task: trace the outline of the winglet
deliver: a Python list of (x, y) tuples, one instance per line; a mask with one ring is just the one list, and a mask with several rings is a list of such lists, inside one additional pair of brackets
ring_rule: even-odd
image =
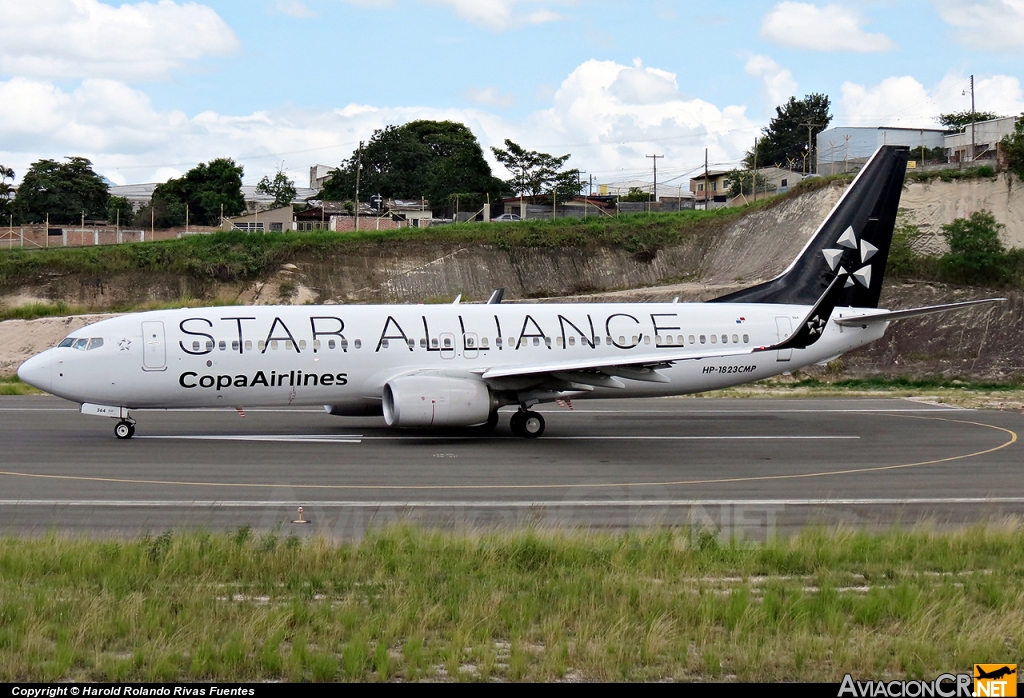
[(849, 275), (845, 272), (839, 272), (792, 335), (781, 342), (771, 346), (760, 348), (754, 351), (769, 351), (787, 349), (803, 349), (813, 344), (821, 337), (834, 309), (839, 301)]

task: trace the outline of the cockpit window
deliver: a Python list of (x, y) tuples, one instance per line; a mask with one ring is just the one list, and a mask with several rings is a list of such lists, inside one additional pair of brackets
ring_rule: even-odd
[(100, 348), (105, 344), (103, 338), (85, 338), (67, 337), (59, 343), (58, 348), (72, 348), (77, 350), (84, 351)]

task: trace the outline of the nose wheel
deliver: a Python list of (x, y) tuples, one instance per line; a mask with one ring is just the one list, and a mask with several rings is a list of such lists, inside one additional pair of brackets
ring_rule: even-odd
[(518, 411), (512, 417), (510, 421), (510, 427), (514, 435), (526, 438), (538, 438), (544, 433), (545, 427), (545, 421), (541, 414), (531, 411)]
[(118, 422), (115, 428), (115, 435), (118, 439), (125, 440), (133, 437), (135, 433), (135, 423), (123, 420)]

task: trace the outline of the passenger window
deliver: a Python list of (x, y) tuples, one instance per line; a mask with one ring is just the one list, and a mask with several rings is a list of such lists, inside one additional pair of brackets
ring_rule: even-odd
[(618, 342), (619, 345), (624, 345), (625, 343), (625, 337), (620, 335), (618, 338), (619, 341)]
[(192, 347), (193, 351), (199, 351), (200, 349), (200, 345), (199, 341), (193, 341), (192, 343)]
[(284, 348), (289, 351), (293, 350), (294, 346), (292, 341), (290, 340), (284, 340)]
[(239, 351), (240, 346), (238, 340), (233, 340), (231, 345), (232, 349), (232, 351)]
[(540, 340), (538, 337), (534, 337), (533, 340), (533, 344), (535, 347), (540, 345)]
[(552, 342), (550, 337), (545, 337), (544, 339), (546, 346), (550, 349), (552, 345)]
[(749, 343), (749, 335), (745, 334), (743, 336), (743, 342), (746, 343), (744, 344)]
[(212, 340), (208, 340), (207, 342), (206, 340), (206, 350), (211, 352), (214, 348), (214, 343)]
[(219, 342), (219, 348), (221, 351), (225, 351), (227, 347), (226, 342), (227, 341), (221, 340)]
[(416, 343), (414, 339), (410, 338), (407, 341), (409, 348), (412, 349), (414, 348)]
[(631, 336), (631, 341), (630, 343), (635, 346), (639, 343), (638, 341), (638, 337), (636, 336)]
[(556, 340), (556, 345), (559, 347), (563, 347), (563, 338), (561, 337), (557, 337)]
[(266, 350), (266, 345), (265, 340), (259, 340), (258, 343), (258, 350), (262, 352)]
[(328, 348), (332, 350), (336, 349), (336, 341), (335, 339), (331, 339), (329, 340), (328, 341)]
[(739, 343), (739, 339), (737, 335), (734, 334), (732, 337), (732, 342), (735, 343)]
[(671, 336), (666, 336), (665, 339), (665, 344), (669, 345), (673, 344), (673, 337)]
[(706, 342), (706, 336), (704, 335), (700, 335), (699, 340), (700, 340), (700, 344), (705, 344)]
[(489, 340), (486, 337), (481, 339), (481, 344), (482, 348), (488, 348), (489, 344)]
[(595, 347), (600, 345), (601, 343), (601, 338), (595, 335), (594, 340), (594, 345)]
[(728, 335), (724, 335), (724, 333), (721, 337), (721, 340), (723, 344), (729, 343), (728, 342)]
[(434, 338), (432, 339), (431, 340), (431, 344), (432, 348), (438, 348), (438, 339)]
[[(314, 340), (313, 343), (313, 350), (316, 351), (320, 350), (322, 345), (320, 340)], [(305, 341), (304, 343), (303, 341), (303, 349), (304, 347)]]
[[(680, 335), (677, 338), (677, 342), (680, 346), (684, 345), (684, 336)], [(692, 340), (691, 338), (691, 342), (692, 344)]]
[(299, 346), (300, 350), (304, 350), (307, 348), (307, 344), (306, 340), (300, 340), (299, 342)]
[(251, 351), (252, 349), (252, 341), (247, 339), (244, 343), (244, 347), (246, 351)]
[(501, 337), (496, 337), (495, 342), (495, 346), (500, 347), (504, 346), (503, 345), (503, 341)]
[(717, 342), (717, 336), (715, 335), (711, 335), (710, 338), (712, 344), (716, 344)]
[(649, 335), (645, 335), (644, 338), (644, 344), (646, 345), (650, 345), (651, 339)]
[[(613, 343), (613, 339), (611, 336), (607, 336), (606, 338), (606, 342), (608, 345), (612, 345)], [(620, 338), (621, 340), (621, 335)]]
[(361, 340), (357, 338), (354, 342), (354, 348), (356, 349), (360, 349), (361, 347)]
[(512, 346), (516, 346), (517, 344), (514, 338), (510, 337), (507, 340), (507, 345)]
[[(347, 339), (343, 338), (341, 338), (340, 343), (339, 341), (340, 346), (343, 351), (347, 351), (348, 347), (348, 343)], [(331, 340), (332, 344), (331, 348), (334, 348), (333, 344), (334, 340)]]
[(472, 348), (475, 346), (474, 339), (472, 338), (467, 337), (466, 339), (465, 337), (466, 345), (467, 347)]
[(271, 345), (271, 350), (278, 350), (279, 346), (279, 342), (276, 340), (272, 340)]
[(389, 348), (389, 340), (384, 338), (381, 342), (381, 347), (385, 349)]
[(426, 339), (420, 339), (420, 346), (421, 348), (425, 348), (427, 347), (427, 343)]
[(569, 336), (568, 339), (569, 346), (575, 346), (576, 342), (574, 336)]

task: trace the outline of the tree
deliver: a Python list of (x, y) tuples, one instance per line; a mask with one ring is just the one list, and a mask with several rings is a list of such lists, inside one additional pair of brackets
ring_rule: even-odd
[[(15, 178), (15, 173), (13, 169), (0, 164), (0, 215), (6, 217), (12, 214), (12, 201), (14, 194), (13, 182)], [(10, 183), (6, 182), (9, 178)]]
[(487, 197), (498, 198), (508, 191), (503, 183), (493, 176), (477, 140), (470, 129), (459, 122), (419, 120), (399, 126), (390, 125), (375, 131), (366, 146), (343, 162), (326, 183), (320, 195), (324, 200), (341, 201), (355, 199), (357, 165), (361, 165), (359, 180), (360, 195), (364, 200), (375, 193), (388, 198), (428, 199), (435, 210), (453, 205), (456, 196), (469, 205), (481, 204)]
[(623, 202), (647, 202), (651, 200), (651, 193), (644, 190), (638, 187), (630, 187), (626, 195), (621, 195), (618, 197), (618, 201)]
[[(726, 183), (729, 188), (728, 193), (730, 197), (735, 197), (742, 194), (747, 195), (752, 194), (755, 180), (754, 173), (749, 170), (733, 170), (726, 173)], [(760, 174), (756, 174), (756, 184), (758, 192), (767, 192), (769, 184), (767, 178)]]
[(1007, 157), (1007, 162), (1009, 169), (1015, 173), (1018, 177), (1024, 180), (1024, 115), (1023, 113), (1016, 123), (1014, 133), (1006, 136), (1000, 142), (1000, 147)]
[(48, 214), (50, 222), (66, 224), (78, 221), (84, 216), (90, 219), (102, 219), (106, 217), (106, 208), (109, 195), (107, 185), (101, 177), (92, 170), (92, 163), (87, 159), (79, 157), (69, 157), (65, 163), (44, 159), (32, 164), (18, 189), (14, 204), (17, 216), (28, 222), (44, 222)]
[[(776, 107), (776, 115), (762, 131), (763, 137), (758, 143), (756, 157), (757, 165), (773, 164), (779, 167), (786, 166), (789, 162), (803, 164), (806, 154), (806, 172), (814, 172), (816, 168), (814, 154), (814, 136), (827, 128), (832, 118), (830, 112), (830, 101), (827, 95), (812, 93), (801, 100), (791, 97), (786, 104)], [(750, 170), (755, 167), (755, 154), (752, 149), (745, 156), (744, 163)], [(807, 147), (809, 139), (811, 144), (810, 152)]]
[[(568, 179), (578, 179), (578, 170), (561, 171), (562, 166), (572, 156), (568, 154), (556, 157), (546, 153), (528, 150), (506, 138), (505, 149), (491, 148), (496, 158), (513, 176), (507, 183), (514, 193), (520, 195), (538, 196), (554, 189), (568, 184)], [(578, 187), (576, 193), (580, 192)]]
[(130, 223), (134, 216), (134, 211), (130, 202), (124, 197), (111, 196), (108, 200), (106, 216), (109, 223), (115, 223), (119, 221), (121, 225), (126, 225)]
[(282, 171), (279, 170), (272, 181), (266, 174), (257, 185), (256, 189), (257, 193), (274, 196), (273, 208), (279, 208), (290, 205), (295, 198), (297, 194), (293, 181), (289, 179)]
[(973, 121), (978, 122), (991, 120), (1000, 118), (1000, 116), (991, 112), (974, 112), (973, 116), (970, 110), (945, 114), (941, 114), (936, 118), (939, 122), (946, 130), (947, 134), (959, 133), (964, 132)]
[(989, 211), (980, 211), (973, 213), (968, 219), (960, 218), (942, 226), (943, 234), (950, 248), (950, 252), (942, 257), (941, 262), (944, 269), (958, 279), (966, 283), (985, 282), (996, 283), (1002, 280), (1006, 273), (1005, 261), (1006, 255), (1005, 249), (999, 238), (999, 230), (1005, 226), (998, 223)]
[(223, 207), (223, 216), (233, 216), (241, 214), (246, 208), (241, 188), (244, 169), (229, 158), (219, 158), (206, 163), (201, 163), (181, 177), (159, 185), (154, 190), (151, 206), (146, 209), (147, 216), (137, 216), (143, 225), (149, 223), (148, 214), (152, 211), (158, 227), (171, 227), (184, 224), (186, 220), (195, 225), (218, 225)]

